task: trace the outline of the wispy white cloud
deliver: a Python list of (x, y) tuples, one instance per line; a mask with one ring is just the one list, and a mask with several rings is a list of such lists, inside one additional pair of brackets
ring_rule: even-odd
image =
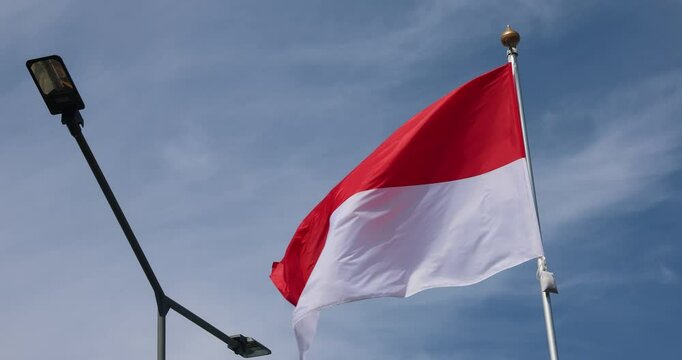
[[(302, 61), (328, 64), (339, 63), (400, 70), (421, 60), (425, 60), (454, 48), (467, 53), (464, 46), (492, 38), (501, 31), (503, 26), (513, 20), (519, 22), (513, 26), (522, 28), (529, 34), (542, 31), (561, 31), (560, 23), (579, 11), (585, 5), (568, 7), (562, 1), (538, 1), (530, 0), (470, 2), (466, 1), (431, 0), (418, 3), (402, 22), (389, 24), (381, 22), (365, 31), (355, 31), (348, 37), (337, 42), (320, 44), (307, 48), (294, 48), (290, 55)], [(554, 30), (545, 27), (551, 24)]]
[(670, 267), (664, 264), (660, 264), (659, 266), (660, 274), (660, 281), (665, 284), (675, 284), (679, 283), (679, 276), (675, 270), (674, 270)]
[(579, 118), (587, 118), (593, 126), (588, 126), (583, 136), (588, 139), (572, 152), (549, 158), (542, 156), (542, 148), (537, 151), (536, 181), (543, 222), (549, 227), (573, 224), (581, 220), (598, 216), (611, 216), (627, 211), (640, 210), (677, 195), (669, 183), (669, 176), (682, 169), (682, 128), (678, 125), (679, 114), (682, 110), (682, 70), (677, 70), (659, 75), (602, 97), (596, 103), (586, 99), (582, 102), (573, 102), (553, 115), (548, 121), (572, 121)]
[(58, 26), (60, 20), (64, 15), (72, 1), (70, 0), (59, 0), (46, 2), (38, 0), (12, 1), (3, 0), (0, 4), (0, 35), (0, 47), (11, 45), (16, 46), (22, 41), (29, 42), (49, 31), (50, 27)]

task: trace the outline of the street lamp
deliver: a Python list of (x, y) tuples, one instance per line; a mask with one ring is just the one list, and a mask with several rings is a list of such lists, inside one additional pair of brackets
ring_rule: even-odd
[(221, 340), (236, 354), (246, 358), (262, 356), (272, 354), (269, 349), (252, 338), (241, 335), (229, 336), (178, 303), (165, 294), (146, 257), (94, 156), (81, 130), (84, 123), (79, 111), (85, 108), (84, 103), (61, 57), (54, 55), (26, 61), (26, 65), (35, 83), (51, 114), (55, 115), (62, 114), (62, 123), (66, 125), (70, 132), (77, 142), (109, 204), (154, 292), (158, 311), (157, 334), (157, 360), (165, 360), (166, 316), (171, 308), (176, 312)]
[(51, 114), (55, 115), (84, 109), (84, 104), (61, 58), (55, 54), (51, 56), (29, 60), (27, 65), (34, 81), (40, 92)]

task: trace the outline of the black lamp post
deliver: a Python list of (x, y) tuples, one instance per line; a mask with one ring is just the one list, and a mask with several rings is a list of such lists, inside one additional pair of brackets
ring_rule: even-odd
[(158, 313), (157, 342), (157, 360), (165, 360), (166, 316), (171, 308), (176, 312), (221, 340), (236, 354), (248, 358), (272, 354), (269, 349), (252, 338), (241, 335), (229, 336), (178, 303), (165, 294), (151, 267), (111, 189), (84, 137), (81, 128), (84, 123), (79, 111), (85, 107), (78, 91), (61, 58), (55, 55), (26, 61), (26, 65), (33, 79), (51, 114), (55, 115), (62, 114), (62, 124), (67, 126), (71, 134), (76, 140), (125, 235), (154, 292), (156, 300)]

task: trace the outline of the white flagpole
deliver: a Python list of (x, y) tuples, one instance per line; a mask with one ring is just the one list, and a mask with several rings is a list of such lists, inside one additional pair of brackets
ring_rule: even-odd
[[(516, 47), (520, 41), (520, 35), (508, 25), (501, 35), (502, 44), (507, 48), (508, 63), (511, 63), (517, 95), (525, 150), (532, 197), (534, 203), (538, 226), (540, 227), (540, 223), (534, 183), (533, 176), (532, 166), (526, 131), (526, 126), (521, 91), (519, 81), (519, 76), (517, 62), (517, 51)], [(549, 348), (550, 360), (559, 360), (556, 342), (550, 296), (550, 292), (558, 293), (552, 274), (548, 272), (545, 256), (538, 259), (538, 277), (541, 283), (541, 292), (548, 343)]]

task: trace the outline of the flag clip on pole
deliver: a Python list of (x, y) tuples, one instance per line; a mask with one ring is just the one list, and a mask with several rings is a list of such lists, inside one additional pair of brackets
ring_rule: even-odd
[[(517, 46), (520, 41), (520, 34), (508, 25), (501, 35), (501, 42), (507, 49), (508, 62), (511, 63), (517, 95), (525, 150), (529, 177), (529, 182), (537, 219), (538, 227), (540, 227), (540, 223), (530, 154), (527, 137), (526, 128), (517, 62)], [(540, 283), (545, 322), (550, 356), (550, 360), (559, 360), (554, 328), (552, 310), (551, 306), (550, 293), (558, 293), (557, 287), (553, 274), (547, 270), (547, 264), (545, 256), (538, 258), (538, 265), (537, 276)]]

